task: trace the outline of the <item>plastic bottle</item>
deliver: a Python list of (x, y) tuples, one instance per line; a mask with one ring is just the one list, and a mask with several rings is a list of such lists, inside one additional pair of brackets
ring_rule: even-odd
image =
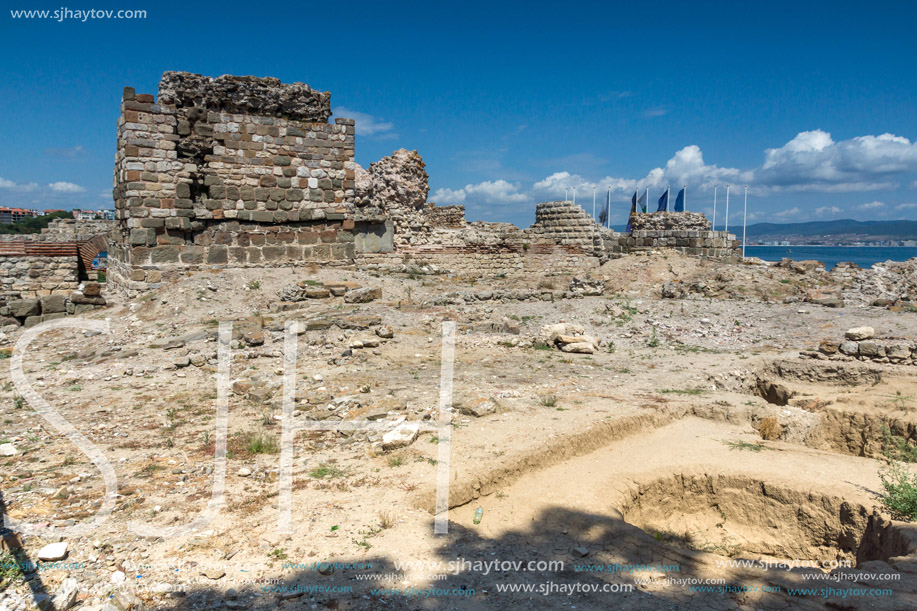
[(479, 507), (475, 511), (474, 515), (473, 522), (476, 525), (480, 523), (482, 519), (483, 515), (483, 508)]

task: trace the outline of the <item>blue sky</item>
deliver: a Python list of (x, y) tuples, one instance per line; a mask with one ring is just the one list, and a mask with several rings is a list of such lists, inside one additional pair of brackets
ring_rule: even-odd
[[(535, 202), (563, 198), (564, 186), (577, 186), (577, 199), (591, 209), (592, 188), (614, 187), (613, 223), (624, 222), (632, 189), (648, 187), (653, 200), (669, 185), (688, 184), (688, 209), (712, 210), (712, 183), (748, 184), (751, 220), (783, 222), (839, 218), (876, 219), (917, 218), (917, 39), (910, 31), (917, 20), (915, 2), (524, 2), (214, 3), (210, 6), (140, 0), (68, 6), (12, 0), (8, 9), (146, 9), (147, 19), (27, 20), (0, 13), (0, 50), (4, 78), (0, 80), (0, 204), (42, 208), (109, 207), (118, 105), (123, 86), (154, 94), (163, 70), (272, 76), (330, 91), (336, 114), (358, 119), (357, 161), (364, 166), (400, 147), (419, 150), (428, 165), (432, 202), (465, 204), (469, 219), (531, 223)], [(738, 219), (740, 190), (732, 189), (730, 216)]]

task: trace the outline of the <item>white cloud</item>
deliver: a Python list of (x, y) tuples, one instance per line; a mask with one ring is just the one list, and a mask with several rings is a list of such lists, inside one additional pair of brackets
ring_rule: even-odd
[(670, 111), (664, 107), (655, 107), (646, 110), (642, 113), (645, 118), (654, 118), (664, 116)]
[[(762, 165), (748, 169), (723, 167), (705, 162), (700, 146), (688, 145), (679, 150), (661, 167), (652, 168), (643, 178), (614, 177), (590, 178), (567, 170), (557, 171), (531, 184), (529, 188), (502, 179), (472, 185), (456, 190), (445, 188), (436, 190), (433, 200), (445, 203), (502, 203), (528, 200), (534, 202), (561, 199), (566, 188), (576, 187), (578, 198), (591, 199), (591, 191), (594, 187), (601, 198), (610, 186), (617, 201), (625, 193), (646, 188), (657, 191), (670, 185), (675, 190), (687, 184), (689, 208), (692, 193), (711, 191), (714, 184), (731, 184), (739, 196), (743, 185), (749, 185), (749, 192), (759, 196), (782, 191), (840, 192), (849, 191), (891, 190), (910, 182), (917, 170), (917, 143), (891, 134), (869, 135), (838, 141), (822, 130), (802, 131), (782, 146), (765, 150)], [(823, 206), (814, 210), (821, 215), (834, 215), (843, 212), (836, 206)], [(880, 201), (855, 207), (859, 210), (876, 212), (885, 207)], [(781, 218), (801, 213), (798, 206), (775, 214)], [(554, 160), (560, 166), (583, 165), (571, 160)]]
[(73, 183), (60, 181), (48, 184), (48, 187), (53, 191), (63, 193), (80, 193), (85, 192), (85, 188)]
[(460, 204), (468, 200), (474, 203), (487, 204), (505, 204), (525, 202), (531, 199), (528, 195), (519, 191), (520, 187), (519, 183), (511, 183), (501, 179), (494, 181), (486, 181), (475, 184), (469, 184), (462, 188), (457, 190), (442, 188), (436, 190), (430, 200), (444, 204)]
[(905, 204), (900, 204), (894, 207), (897, 211), (898, 210), (917, 209), (917, 203), (903, 203)]
[(32, 191), (38, 188), (37, 183), (16, 183), (7, 179), (0, 177), (0, 189), (6, 189), (18, 191)]
[(801, 212), (800, 208), (794, 206), (793, 208), (774, 213), (774, 216), (780, 218), (786, 218), (796, 216), (798, 216)]
[(381, 139), (388, 139), (398, 137), (393, 131), (394, 127), (392, 122), (383, 121), (369, 114), (357, 111), (351, 110), (345, 107), (337, 107), (334, 111), (335, 116), (354, 119), (355, 121), (355, 130), (356, 134), (362, 136), (375, 137)]
[(897, 187), (895, 177), (917, 171), (917, 144), (905, 138), (886, 133), (878, 136), (869, 135), (836, 142), (831, 137), (830, 133), (820, 130), (802, 132), (782, 147), (765, 150), (765, 163), (755, 171), (754, 183), (775, 190), (817, 191), (865, 191)]
[(55, 157), (59, 157), (71, 159), (74, 159), (82, 156), (84, 149), (81, 145), (68, 148), (51, 148), (45, 149), (45, 154)]

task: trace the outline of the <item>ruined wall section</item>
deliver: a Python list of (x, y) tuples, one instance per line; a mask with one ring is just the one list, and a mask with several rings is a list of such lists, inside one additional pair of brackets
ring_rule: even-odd
[(658, 213), (637, 213), (631, 217), (632, 229), (631, 234), (617, 234), (603, 237), (604, 249), (611, 255), (665, 249), (672, 249), (687, 255), (711, 258), (741, 258), (741, 245), (734, 234), (723, 231), (713, 231), (711, 223), (703, 213), (693, 212), (660, 212)]
[(114, 188), (116, 212), (120, 234), (109, 249), (109, 280), (131, 291), (149, 288), (186, 270), (204, 266), (292, 265), (307, 262), (349, 262), (355, 256), (353, 228), (356, 221), (366, 222), (354, 209), (354, 120), (341, 118), (330, 124), (330, 93), (315, 91), (301, 83), (285, 84), (276, 79), (227, 76), (212, 78), (187, 73), (165, 72), (160, 84), (158, 99), (126, 87), (122, 100), (115, 165)]
[(589, 253), (597, 256), (601, 255), (602, 242), (600, 238), (603, 228), (580, 206), (567, 201), (553, 201), (536, 204), (535, 222), (527, 231), (532, 240), (554, 243), (566, 246), (581, 248), (584, 253)]
[(495, 276), (525, 273), (545, 275), (583, 272), (600, 266), (600, 257), (594, 256), (590, 244), (588, 248), (572, 241), (565, 244), (544, 235), (541, 229), (521, 229), (509, 223), (465, 222), (463, 206), (438, 207), (429, 203), (423, 210), (418, 211), (410, 242), (396, 239), (396, 248), (390, 253), (363, 253), (358, 262), (366, 268), (394, 271), (409, 271), (426, 270), (444, 273), (456, 273), (471, 276)]

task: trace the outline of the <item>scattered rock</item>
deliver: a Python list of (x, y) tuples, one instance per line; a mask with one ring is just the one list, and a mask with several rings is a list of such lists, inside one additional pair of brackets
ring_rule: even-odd
[(592, 354), (596, 352), (596, 348), (591, 343), (585, 342), (574, 342), (560, 345), (561, 351), (568, 353)]
[(857, 342), (849, 341), (845, 341), (840, 343), (839, 347), (839, 351), (844, 354), (850, 356), (856, 356), (859, 352), (859, 347)]
[(347, 303), (367, 303), (382, 297), (382, 292), (381, 288), (364, 287), (348, 291), (344, 294), (344, 301)]
[(385, 339), (390, 339), (394, 337), (394, 333), (392, 328), (388, 326), (380, 327), (375, 330), (375, 334), (379, 337)]
[(99, 297), (101, 294), (101, 284), (97, 282), (88, 281), (81, 284), (80, 290), (85, 296), (90, 297)]
[(859, 355), (871, 358), (876, 358), (885, 356), (885, 348), (873, 341), (863, 341), (859, 343), (858, 349)]
[(875, 336), (875, 332), (874, 328), (866, 326), (859, 327), (848, 329), (845, 334), (846, 339), (854, 341), (858, 341), (870, 339)]
[(353, 315), (351, 316), (346, 316), (334, 319), (334, 324), (343, 329), (353, 329), (360, 330), (367, 329), (372, 326), (381, 325), (381, 319), (379, 316), (371, 315)]
[(481, 417), (495, 413), (497, 405), (492, 400), (485, 398), (477, 398), (466, 401), (461, 401), (454, 403), (454, 406), (463, 414), (475, 417)]
[(415, 423), (403, 423), (394, 429), (385, 433), (382, 438), (383, 449), (386, 451), (396, 449), (410, 445), (417, 438), (419, 431), (419, 425)]
[(683, 288), (678, 283), (671, 281), (663, 283), (661, 290), (661, 294), (662, 298), (673, 299), (683, 298), (686, 294)]
[(77, 580), (71, 577), (67, 577), (61, 584), (57, 591), (51, 599), (52, 608), (58, 611), (65, 611), (76, 604), (79, 588)]
[(581, 294), (585, 296), (599, 296), (604, 293), (606, 284), (604, 280), (585, 277), (574, 277), (570, 280), (569, 289), (572, 292)]
[(120, 589), (112, 598), (111, 601), (113, 606), (120, 611), (135, 611), (142, 608), (142, 602), (135, 594)]
[(264, 341), (263, 330), (259, 328), (248, 328), (243, 332), (242, 341), (249, 346), (256, 346), (263, 345)]
[(56, 561), (66, 558), (68, 551), (68, 542), (57, 542), (46, 545), (39, 550), (38, 555), (38, 559), (42, 561)]
[(11, 457), (17, 455), (17, 450), (12, 443), (4, 443), (0, 445), (0, 456), (4, 456)]

